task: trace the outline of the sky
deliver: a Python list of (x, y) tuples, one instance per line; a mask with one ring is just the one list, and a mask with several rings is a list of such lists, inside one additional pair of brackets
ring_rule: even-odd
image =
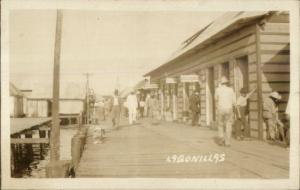
[[(215, 19), (223, 14), (222, 12), (214, 12), (150, 11), (146, 12), (138, 11), (107, 11), (85, 10), (63, 10), (63, 17), (60, 71), (61, 92), (68, 96), (85, 93), (86, 78), (84, 73), (90, 73), (90, 86), (98, 94), (112, 94), (118, 83), (121, 89), (132, 86), (142, 79), (143, 75), (167, 61), (170, 56), (178, 49), (181, 43)], [(31, 89), (40, 95), (52, 95), (53, 67), (56, 11), (50, 10), (12, 10), (10, 14), (10, 79), (19, 89)], [(70, 89), (66, 93), (65, 89)]]

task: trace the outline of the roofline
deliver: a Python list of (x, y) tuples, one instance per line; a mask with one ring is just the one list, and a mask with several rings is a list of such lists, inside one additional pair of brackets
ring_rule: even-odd
[[(209, 38), (198, 44), (194, 47), (186, 51), (163, 64), (154, 69), (147, 73), (142, 76), (146, 77), (149, 76), (156, 71), (157, 71), (162, 68), (168, 65), (182, 57), (192, 51), (196, 48), (201, 44), (203, 44), (208, 41), (211, 40), (212, 37), (216, 35), (214, 35)], [(241, 18), (237, 20), (228, 26), (223, 29), (224, 30), (230, 27), (231, 27), (240, 21), (244, 19), (245, 18)], [(263, 15), (259, 16), (256, 17), (259, 17), (254, 19), (261, 19), (261, 18), (266, 16), (272, 12), (273, 11), (269, 11), (269, 12)], [(211, 23), (210, 23), (203, 28), (205, 28), (209, 25), (211, 25)], [(207, 46), (206, 44), (204, 47), (201, 48), (203, 48)], [(236, 30), (239, 29), (238, 27)], [(195, 35), (194, 33), (193, 37)], [(217, 33), (218, 34), (220, 31)]]

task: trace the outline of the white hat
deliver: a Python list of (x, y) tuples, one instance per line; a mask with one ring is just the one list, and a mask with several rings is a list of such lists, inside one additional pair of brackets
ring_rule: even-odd
[(280, 94), (278, 92), (274, 91), (275, 92), (271, 92), (269, 95), (269, 96), (279, 100), (282, 98)]
[(224, 76), (222, 76), (221, 80), (221, 84), (226, 83), (228, 83), (228, 79)]

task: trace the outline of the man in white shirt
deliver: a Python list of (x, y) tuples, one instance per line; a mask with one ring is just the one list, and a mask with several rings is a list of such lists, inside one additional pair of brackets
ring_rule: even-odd
[[(236, 96), (232, 88), (228, 86), (229, 82), (227, 78), (223, 76), (221, 79), (221, 83), (219, 87), (216, 89), (215, 98), (217, 103), (218, 117), (219, 122), (218, 123), (218, 133), (220, 140), (219, 144), (221, 145), (230, 146), (230, 142), (232, 129), (233, 117), (233, 107), (235, 106), (236, 102)], [(226, 133), (224, 138), (224, 127), (225, 125), (225, 129)]]
[(131, 94), (129, 94), (127, 98), (126, 103), (128, 109), (128, 113), (129, 123), (130, 125), (136, 122), (137, 110), (138, 105), (138, 101), (136, 96), (132, 90)]
[[(248, 104), (248, 100), (252, 94), (253, 94), (256, 89), (257, 88), (253, 89), (249, 94), (248, 91), (246, 88), (242, 88), (240, 91), (240, 95), (237, 100), (236, 109), (237, 113), (236, 128), (235, 135), (237, 139), (238, 140), (242, 140), (245, 135), (246, 137), (249, 133), (248, 120), (247, 122), (248, 108), (247, 110)], [(243, 134), (241, 133), (242, 127), (243, 125), (244, 130)]]

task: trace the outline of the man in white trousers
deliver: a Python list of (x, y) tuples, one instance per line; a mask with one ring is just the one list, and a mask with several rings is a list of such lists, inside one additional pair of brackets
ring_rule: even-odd
[(130, 125), (136, 122), (137, 111), (138, 103), (137, 98), (133, 90), (128, 96), (126, 102), (128, 109), (128, 113), (129, 123)]
[[(224, 145), (228, 147), (230, 146), (230, 142), (232, 129), (233, 119), (233, 107), (236, 106), (236, 96), (233, 89), (229, 86), (229, 82), (227, 78), (223, 76), (221, 79), (221, 83), (219, 87), (216, 89), (215, 98), (217, 102), (218, 118), (219, 121), (218, 126), (219, 140), (219, 145)], [(224, 136), (224, 126), (225, 128), (225, 139)]]

